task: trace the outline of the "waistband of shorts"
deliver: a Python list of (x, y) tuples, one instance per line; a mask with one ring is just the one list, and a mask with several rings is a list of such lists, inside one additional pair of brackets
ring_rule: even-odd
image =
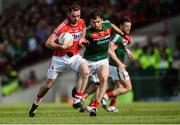
[(78, 54), (79, 53), (67, 52), (66, 53), (62, 53), (64, 54), (60, 53), (59, 54), (57, 53), (53, 54), (53, 56), (62, 57), (66, 55), (69, 57), (71, 57)]

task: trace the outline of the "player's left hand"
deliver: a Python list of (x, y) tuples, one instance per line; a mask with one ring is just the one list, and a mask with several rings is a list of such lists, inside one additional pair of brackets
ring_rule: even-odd
[(133, 41), (131, 36), (129, 35), (125, 35), (124, 37), (123, 35), (123, 40), (122, 41), (123, 45), (128, 45), (132, 43), (132, 41)]
[(127, 48), (126, 47), (126, 51), (128, 56), (131, 60), (133, 59), (133, 55), (131, 51)]
[(120, 63), (118, 66), (119, 71), (123, 72), (124, 71), (126, 70), (127, 65), (123, 64), (125, 63)]
[(89, 41), (83, 38), (81, 40), (80, 38), (79, 45), (80, 47), (84, 47), (84, 46), (89, 44)]

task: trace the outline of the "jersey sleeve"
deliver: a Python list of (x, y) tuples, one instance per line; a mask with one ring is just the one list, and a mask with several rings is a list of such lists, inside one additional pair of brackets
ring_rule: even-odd
[(57, 39), (63, 31), (64, 30), (60, 29), (56, 28), (53, 32), (53, 36), (54, 34)]
[(120, 45), (122, 42), (122, 36), (121, 36), (118, 34), (113, 34), (112, 37), (111, 43), (118, 45)]
[(84, 29), (85, 28), (86, 28), (85, 22), (82, 18), (81, 21), (81, 23)]
[(86, 26), (86, 33), (85, 38), (88, 40), (90, 37), (90, 28), (93, 26), (90, 25), (89, 24), (87, 28)]
[(111, 22), (109, 20), (106, 20), (102, 22), (104, 23), (109, 27), (111, 27)]
[(68, 19), (65, 20), (57, 26), (55, 30), (54, 29), (53, 33), (57, 39), (59, 37), (61, 33), (65, 32), (66, 27), (65, 29), (65, 27), (68, 21), (66, 20)]

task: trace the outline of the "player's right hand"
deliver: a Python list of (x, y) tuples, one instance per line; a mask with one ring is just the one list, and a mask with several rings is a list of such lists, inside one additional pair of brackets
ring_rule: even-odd
[(119, 64), (118, 67), (119, 71), (121, 71), (121, 72), (125, 71), (127, 66), (123, 63)]
[(131, 36), (129, 35), (125, 35), (124, 37), (123, 35), (123, 40), (122, 41), (123, 45), (128, 45), (132, 43), (132, 41), (133, 41)]
[(127, 48), (126, 47), (126, 51), (128, 56), (131, 60), (133, 59), (133, 55), (131, 51)]
[(89, 41), (85, 39), (81, 39), (79, 42), (79, 46), (82, 47), (83, 47), (89, 44)]

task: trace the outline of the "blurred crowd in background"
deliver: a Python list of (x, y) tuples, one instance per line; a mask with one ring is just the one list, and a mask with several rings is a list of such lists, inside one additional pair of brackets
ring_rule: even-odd
[[(41, 61), (45, 60), (51, 56), (52, 52), (48, 49), (45, 48), (44, 44), (47, 38), (52, 32), (55, 26), (63, 20), (66, 15), (66, 9), (71, 0), (65, 0), (61, 1), (57, 0), (32, 0), (26, 8), (21, 8), (19, 4), (17, 3), (4, 10), (0, 17), (0, 75), (2, 78), (1, 85), (5, 87), (8, 83), (12, 85), (11, 89), (14, 90), (22, 88), (26, 88), (35, 85), (38, 81), (36, 77), (36, 73), (33, 71), (30, 72), (29, 79), (26, 81), (21, 81), (18, 76), (18, 72), (23, 68)], [(180, 0), (80, 0), (80, 4), (82, 8), (82, 18), (85, 18), (88, 13), (94, 8), (102, 8), (103, 12), (104, 18), (112, 21), (113, 23), (118, 24), (120, 17), (125, 16), (129, 16), (133, 21), (133, 29), (136, 29), (152, 23), (157, 22), (170, 17), (178, 15), (180, 11), (179, 4), (180, 6)], [(177, 36), (175, 49), (169, 48), (163, 41), (159, 43), (152, 43), (150, 38), (147, 45), (143, 47), (137, 43), (132, 48), (135, 60), (130, 64), (129, 63), (129, 68), (136, 70), (159, 69), (157, 70), (170, 69), (172, 61), (180, 59), (180, 37)], [(10, 90), (4, 89), (4, 95), (8, 95)]]

